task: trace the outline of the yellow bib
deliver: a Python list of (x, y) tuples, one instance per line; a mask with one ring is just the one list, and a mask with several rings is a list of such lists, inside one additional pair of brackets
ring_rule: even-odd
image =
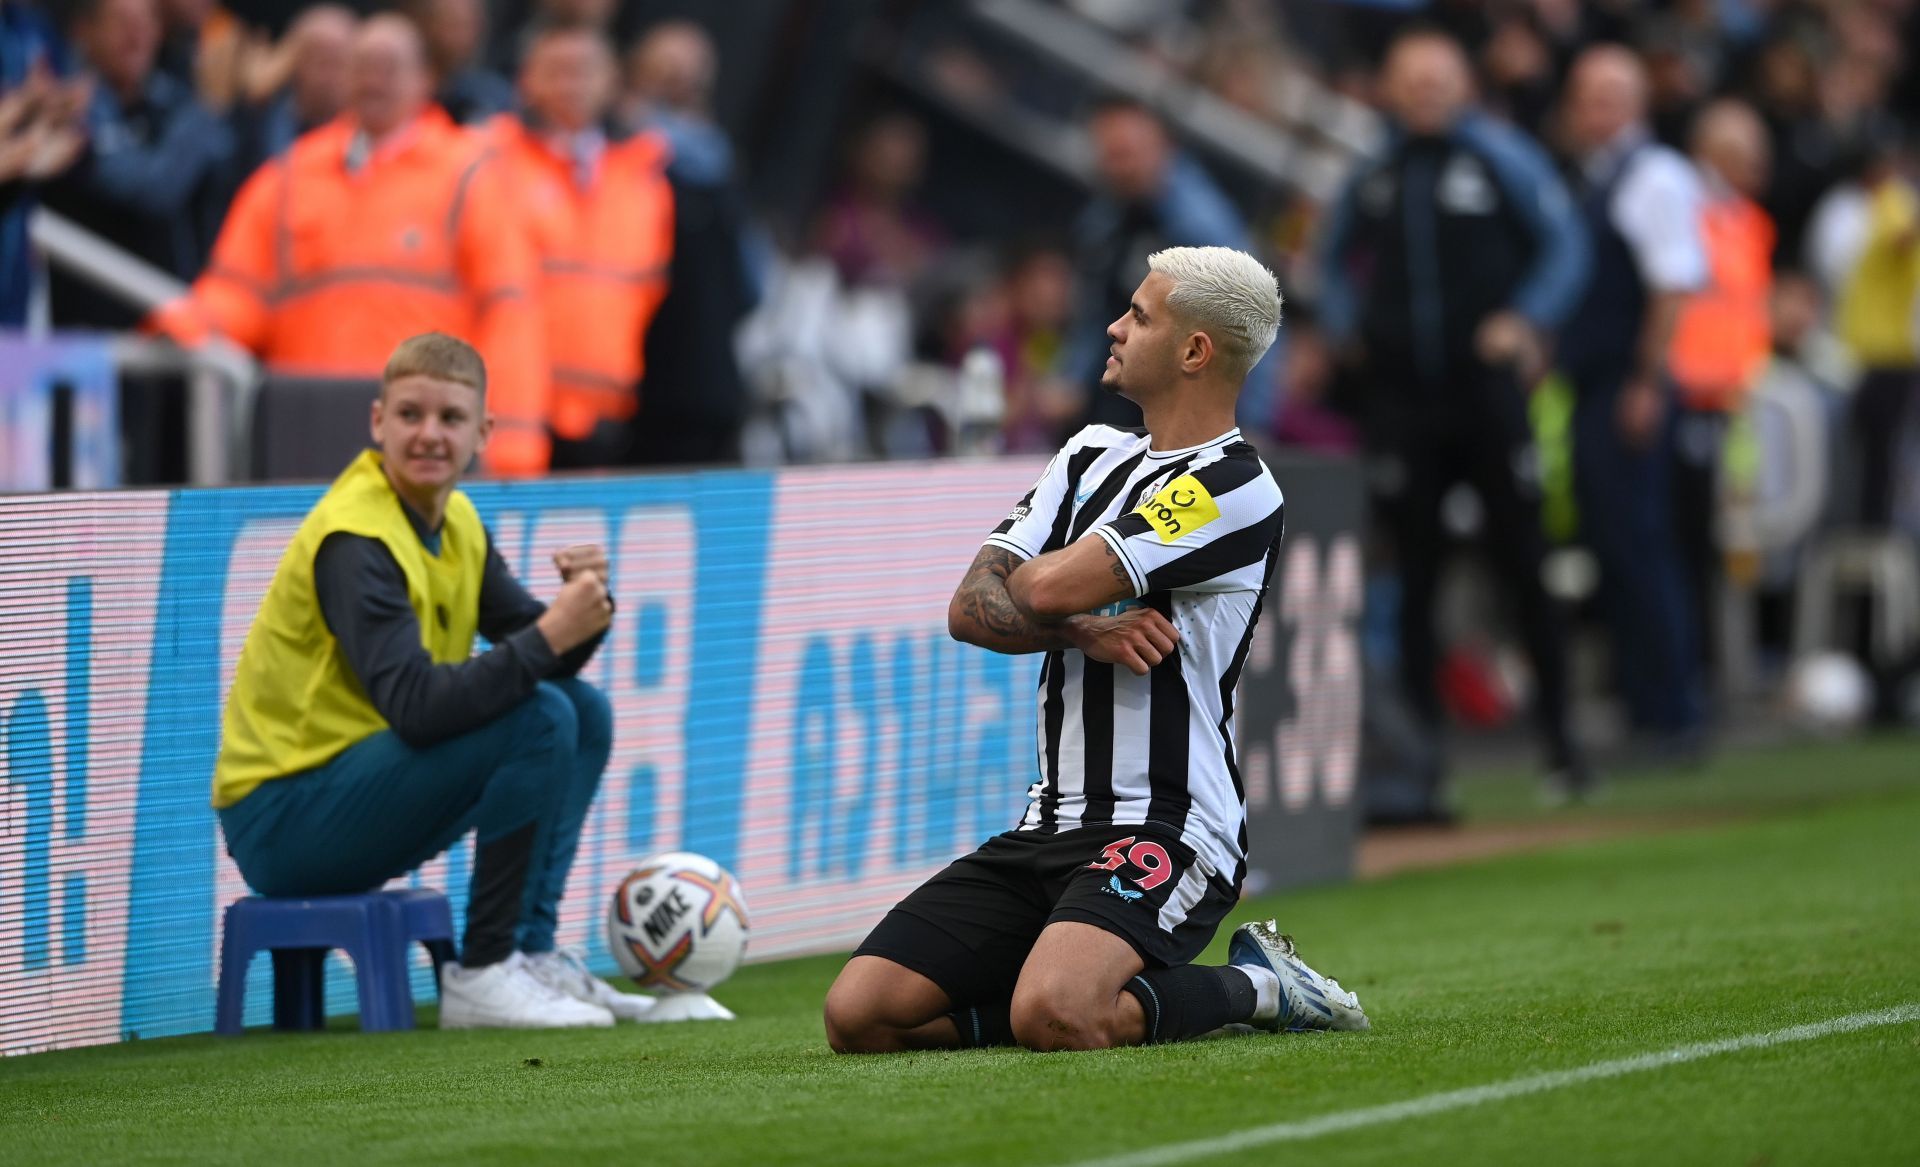
[(1860, 365), (1866, 368), (1911, 366), (1920, 352), (1916, 343), (1915, 308), (1920, 296), (1920, 251), (1907, 238), (1920, 222), (1920, 198), (1902, 182), (1887, 182), (1871, 200), (1868, 236), (1838, 304), (1837, 331)]
[(242, 649), (234, 684), (227, 701), (212, 798), (216, 808), (234, 805), (263, 782), (301, 773), (322, 765), (352, 745), (388, 727), (346, 661), (319, 608), (313, 564), (322, 542), (334, 532), (379, 539), (402, 569), (424, 647), (437, 665), (468, 660), (476, 634), (487, 534), (469, 498), (456, 490), (448, 500), (438, 556), (423, 546), (385, 474), (379, 453), (367, 450), (343, 472), (303, 521), (279, 564)]

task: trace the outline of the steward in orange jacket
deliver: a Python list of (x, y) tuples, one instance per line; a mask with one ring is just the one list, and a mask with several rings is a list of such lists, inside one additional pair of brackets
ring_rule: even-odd
[(239, 191), (206, 268), (189, 295), (160, 309), (153, 323), (186, 345), (217, 332), (255, 353), (276, 373), (377, 379), (396, 344), (410, 336), (437, 330), (470, 341), (486, 358), (495, 428), (485, 457), (488, 469), (500, 474), (534, 475), (548, 468), (549, 446), (545, 423), (549, 390), (537, 263), (527, 229), (484, 138), (459, 128), (428, 102), (430, 86), (417, 31), (397, 15), (366, 21), (354, 45), (351, 113), (298, 139), (284, 154), (261, 167)]
[(1700, 226), (1709, 265), (1709, 283), (1687, 300), (1677, 320), (1669, 354), (1669, 366), (1685, 408), (1726, 413), (1738, 410), (1771, 358), (1771, 259), (1776, 230), (1768, 214), (1750, 198), (1708, 176)]
[(1683, 303), (1668, 351), (1668, 369), (1678, 392), (1672, 483), (1676, 522), (1704, 664), (1711, 675), (1717, 659), (1714, 630), (1720, 626), (1716, 597), (1728, 562), (1750, 566), (1721, 535), (1729, 512), (1722, 489), (1722, 465), (1730, 425), (1771, 360), (1771, 255), (1776, 234), (1771, 219), (1751, 198), (1766, 186), (1770, 141), (1759, 115), (1740, 101), (1722, 100), (1705, 107), (1693, 125), (1693, 152), (1706, 194), (1700, 225), (1709, 265), (1709, 283)]
[(614, 98), (615, 66), (611, 48), (592, 30), (561, 27), (542, 32), (528, 48), (520, 80), (525, 116), (502, 115), (487, 126), (515, 200), (528, 221), (543, 276), (541, 294), (552, 390), (546, 421), (554, 439), (554, 466), (600, 466), (624, 461), (628, 440), (627, 425), (638, 411), (645, 333), (665, 295), (673, 235), (673, 198), (665, 172), (666, 144), (650, 134), (617, 139), (603, 129)]
[(1683, 410), (1720, 415), (1739, 411), (1771, 358), (1771, 260), (1776, 234), (1772, 219), (1752, 198), (1765, 187), (1769, 164), (1769, 139), (1757, 114), (1742, 102), (1725, 100), (1708, 105), (1696, 118), (1693, 129), (1693, 153), (1706, 195), (1698, 223), (1709, 264), (1708, 284), (1686, 300), (1676, 321), (1667, 361)]

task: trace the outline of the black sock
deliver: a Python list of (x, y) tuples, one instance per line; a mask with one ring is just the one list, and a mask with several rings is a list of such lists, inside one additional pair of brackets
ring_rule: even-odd
[(1188, 966), (1165, 969), (1149, 969), (1135, 976), (1122, 988), (1140, 1001), (1147, 1018), (1146, 1044), (1174, 1042), (1200, 1036), (1232, 1023), (1248, 1021), (1253, 1015), (1257, 998), (1251, 979), (1242, 971), (1232, 967)]
[(1009, 1001), (1000, 1001), (982, 1005), (971, 1006), (946, 1014), (958, 1030), (962, 1048), (986, 1048), (1010, 1046), (1016, 1044), (1011, 1026)]
[(462, 947), (462, 964), (469, 968), (478, 968), (504, 960), (514, 952), (515, 936), (522, 908), (523, 895), (538, 822), (531, 822), (476, 848), (465, 932)]

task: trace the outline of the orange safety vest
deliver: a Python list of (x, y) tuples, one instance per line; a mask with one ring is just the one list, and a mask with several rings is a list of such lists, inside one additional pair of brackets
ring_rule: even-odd
[(637, 412), (645, 333), (666, 292), (674, 224), (674, 201), (665, 173), (666, 143), (649, 133), (607, 144), (583, 183), (571, 163), (516, 117), (502, 114), (489, 127), (519, 206), (528, 218), (543, 277), (541, 293), (553, 388), (547, 421), (554, 434), (572, 441), (588, 437), (600, 421), (625, 422)]
[(1767, 363), (1771, 349), (1770, 290), (1775, 227), (1766, 212), (1744, 196), (1730, 194), (1708, 201), (1702, 212), (1701, 230), (1710, 270), (1709, 286), (1687, 299), (1677, 321), (1669, 355), (1669, 367), (1684, 405), (1694, 410), (1730, 412), (1738, 408)]
[(484, 139), (456, 126), (437, 107), (424, 112), (351, 170), (348, 157), (357, 129), (347, 117), (308, 133), (246, 181), (228, 214), (207, 269), (185, 297), (158, 310), (152, 324), (183, 343), (195, 344), (215, 330), (259, 356), (274, 373), (378, 378), (397, 343), (420, 332), (441, 331), (472, 342), (488, 364), (488, 408), (496, 420), (484, 461), (497, 474), (536, 474), (548, 468), (549, 442), (544, 423), (549, 394), (544, 328), (539, 313), (537, 264), (528, 231)]

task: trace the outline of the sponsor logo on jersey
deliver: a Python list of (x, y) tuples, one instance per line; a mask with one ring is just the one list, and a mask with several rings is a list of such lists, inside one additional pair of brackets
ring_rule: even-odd
[(1200, 481), (1192, 475), (1181, 475), (1136, 509), (1156, 532), (1163, 543), (1171, 543), (1200, 529), (1222, 516), (1215, 500)]

